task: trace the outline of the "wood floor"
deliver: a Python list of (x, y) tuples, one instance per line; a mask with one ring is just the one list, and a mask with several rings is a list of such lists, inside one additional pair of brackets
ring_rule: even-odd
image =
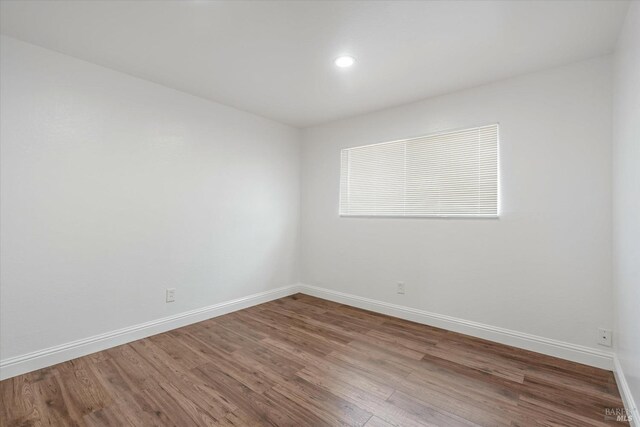
[(159, 425), (191, 426), (196, 425), (247, 426), (258, 425), (311, 426), (364, 425), (368, 427), (405, 426), (588, 426), (605, 425), (605, 409), (623, 407), (611, 372), (369, 312), (304, 295), (298, 294), (87, 356), (0, 382), (0, 426), (54, 425), (90, 425), (94, 426)]

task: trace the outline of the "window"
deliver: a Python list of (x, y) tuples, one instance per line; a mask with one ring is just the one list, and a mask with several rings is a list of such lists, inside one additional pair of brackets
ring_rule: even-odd
[(340, 201), (339, 210), (341, 216), (462, 217), (498, 217), (498, 124), (489, 125), (416, 138), (343, 149), (341, 155)]

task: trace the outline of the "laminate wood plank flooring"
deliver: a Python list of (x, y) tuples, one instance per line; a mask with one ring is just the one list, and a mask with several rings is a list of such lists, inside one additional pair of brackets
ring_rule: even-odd
[(343, 426), (594, 426), (621, 424), (606, 418), (606, 409), (624, 407), (611, 372), (355, 308), (301, 294), (290, 296), (2, 381), (0, 385), (0, 426)]

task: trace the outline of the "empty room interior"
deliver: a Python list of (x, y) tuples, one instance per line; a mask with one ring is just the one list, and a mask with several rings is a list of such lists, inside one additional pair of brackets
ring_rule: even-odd
[(0, 0), (0, 426), (569, 426), (640, 425), (640, 0), (508, 0), (414, 1)]

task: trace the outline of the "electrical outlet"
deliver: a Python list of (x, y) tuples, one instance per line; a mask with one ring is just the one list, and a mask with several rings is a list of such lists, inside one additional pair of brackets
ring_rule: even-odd
[(167, 303), (176, 301), (175, 300), (175, 288), (170, 288), (166, 289), (166, 301)]
[(397, 282), (397, 294), (405, 294), (405, 286), (404, 282)]
[(609, 347), (613, 346), (612, 345), (612, 332), (613, 331), (601, 328), (597, 330), (599, 334), (598, 337), (598, 344)]

